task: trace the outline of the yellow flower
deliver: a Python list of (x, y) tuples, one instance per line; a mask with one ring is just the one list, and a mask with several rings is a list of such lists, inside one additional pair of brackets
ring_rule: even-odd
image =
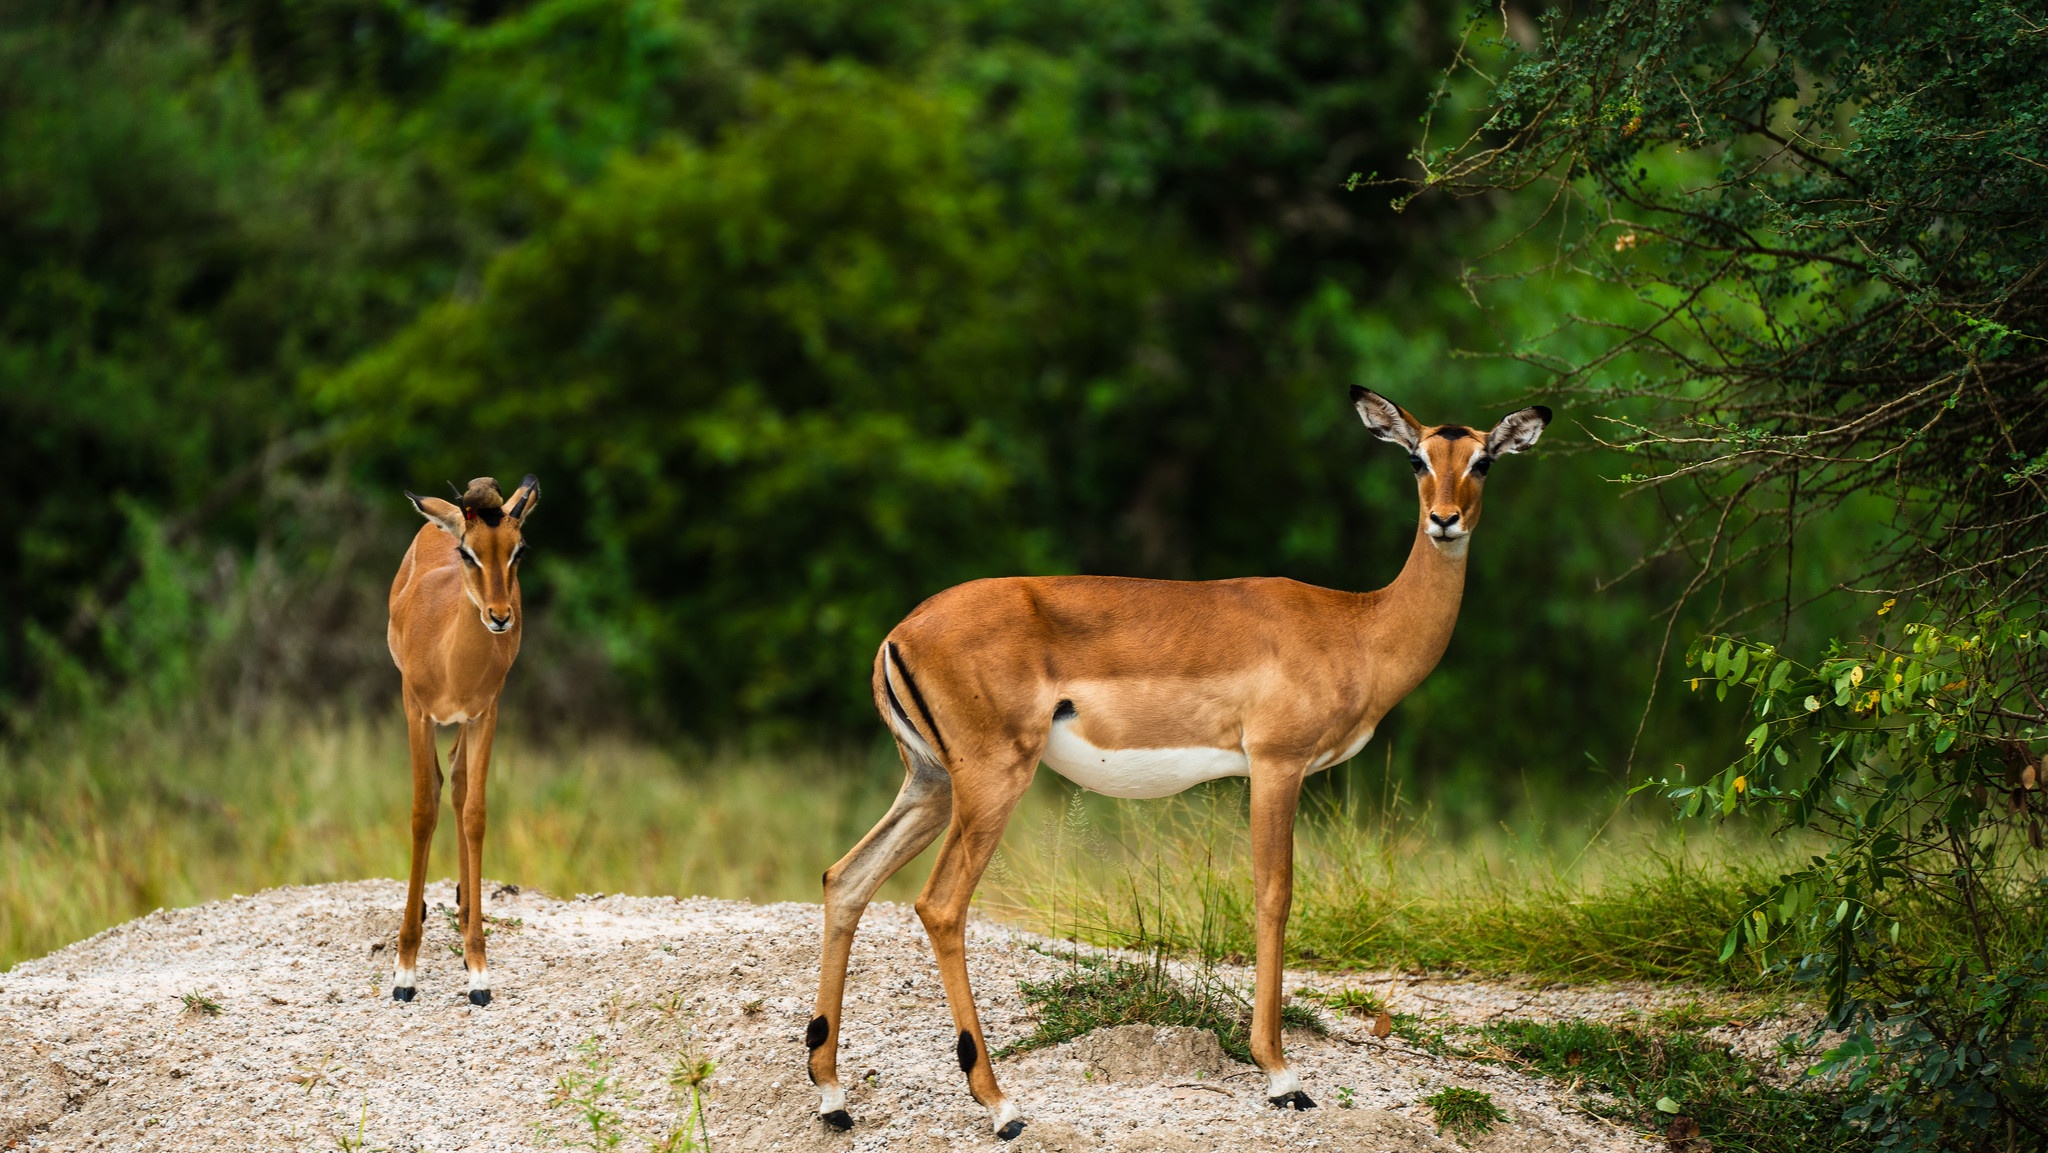
[(1746, 775), (1736, 777), (1733, 783), (1734, 791), (1739, 794), (1746, 791)]

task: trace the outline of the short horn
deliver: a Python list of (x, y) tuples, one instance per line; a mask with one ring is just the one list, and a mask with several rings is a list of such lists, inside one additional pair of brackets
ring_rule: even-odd
[(535, 474), (527, 474), (522, 480), (516, 494), (516, 499), (507, 510), (508, 515), (516, 519), (522, 516), (531, 498), (541, 491)]

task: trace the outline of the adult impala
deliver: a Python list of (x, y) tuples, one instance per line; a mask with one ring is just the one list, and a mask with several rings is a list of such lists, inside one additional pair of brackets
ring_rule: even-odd
[(979, 580), (929, 598), (887, 636), (875, 659), (871, 690), (908, 771), (898, 798), (875, 828), (825, 874), (821, 979), (806, 1042), (823, 1121), (840, 1130), (852, 1125), (836, 1069), (846, 971), (858, 920), (877, 886), (947, 829), (946, 841), (916, 907), (931, 940), (957, 1033), (957, 1057), (974, 1098), (988, 1108), (998, 1138), (1013, 1139), (1024, 1129), (1019, 1107), (998, 1087), (969, 985), (963, 935), (971, 896), (1012, 812), (1041, 761), (1077, 785), (1115, 797), (1156, 798), (1226, 775), (1248, 777), (1258, 944), (1251, 1049), (1276, 1107), (1314, 1108), (1281, 1052), (1282, 940), (1291, 902), (1293, 824), (1304, 778), (1358, 754), (1383, 716), (1433, 669), (1448, 644), (1460, 605), (1470, 534), (1479, 518), (1484, 479), (1494, 459), (1533, 446), (1552, 415), (1542, 406), (1515, 411), (1486, 433), (1458, 425), (1425, 426), (1383, 396), (1354, 387), (1351, 400), (1372, 433), (1407, 450), (1419, 487), (1418, 529), (1404, 568), (1388, 587), (1357, 595), (1269, 577), (1195, 583), (1085, 576)]
[(493, 478), (475, 478), (456, 503), (405, 493), (429, 523), (419, 530), (399, 567), (390, 595), (387, 642), (402, 679), (402, 701), (408, 725), (413, 782), (411, 870), (400, 932), (393, 998), (411, 1002), (416, 993), (416, 961), (424, 926), (424, 885), (431, 842), (437, 823), (442, 782), (436, 747), (437, 724), (460, 725), (449, 759), (459, 831), (458, 917), (471, 1004), (487, 1005), (491, 998), (482, 916), (481, 853), (486, 821), (486, 780), (502, 688), (519, 650), (522, 625), (518, 567), (525, 549), (522, 526), (537, 506), (541, 490), (535, 477), (527, 475), (508, 503)]

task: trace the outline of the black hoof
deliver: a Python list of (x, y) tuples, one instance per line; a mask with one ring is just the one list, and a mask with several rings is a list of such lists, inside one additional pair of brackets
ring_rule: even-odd
[(416, 989), (412, 987), (393, 987), (392, 996), (395, 1001), (404, 1002), (411, 1002), (416, 997)]
[(848, 1131), (853, 1127), (854, 1121), (848, 1112), (844, 1108), (821, 1114), (821, 1119), (827, 1126), (839, 1131)]
[(1317, 1107), (1314, 1101), (1307, 1096), (1303, 1091), (1297, 1090), (1278, 1096), (1269, 1098), (1270, 1104), (1276, 1108), (1292, 1108), (1298, 1111), (1303, 1111)]
[(468, 997), (470, 1004), (477, 1006), (487, 1006), (491, 1001), (491, 992), (487, 989), (469, 990)]
[(1023, 1121), (1018, 1119), (1014, 1119), (995, 1133), (998, 1139), (1006, 1142), (1014, 1140), (1024, 1131), (1025, 1125)]

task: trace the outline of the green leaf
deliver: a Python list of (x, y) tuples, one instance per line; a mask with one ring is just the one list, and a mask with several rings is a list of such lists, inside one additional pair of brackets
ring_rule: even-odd
[(1662, 1096), (1655, 1102), (1655, 1108), (1659, 1111), (1670, 1114), (1678, 1114), (1681, 1109), (1680, 1103), (1668, 1096)]
[(1731, 959), (1739, 947), (1743, 936), (1744, 927), (1742, 922), (1738, 922), (1724, 937), (1719, 957), (1720, 963), (1726, 963)]
[(1954, 743), (1958, 735), (1957, 730), (1944, 728), (1934, 739), (1934, 748), (1936, 753), (1945, 753)]
[(1780, 690), (1789, 678), (1791, 670), (1791, 661), (1780, 661), (1773, 668), (1769, 678), (1768, 685), (1769, 689), (1774, 692)]

